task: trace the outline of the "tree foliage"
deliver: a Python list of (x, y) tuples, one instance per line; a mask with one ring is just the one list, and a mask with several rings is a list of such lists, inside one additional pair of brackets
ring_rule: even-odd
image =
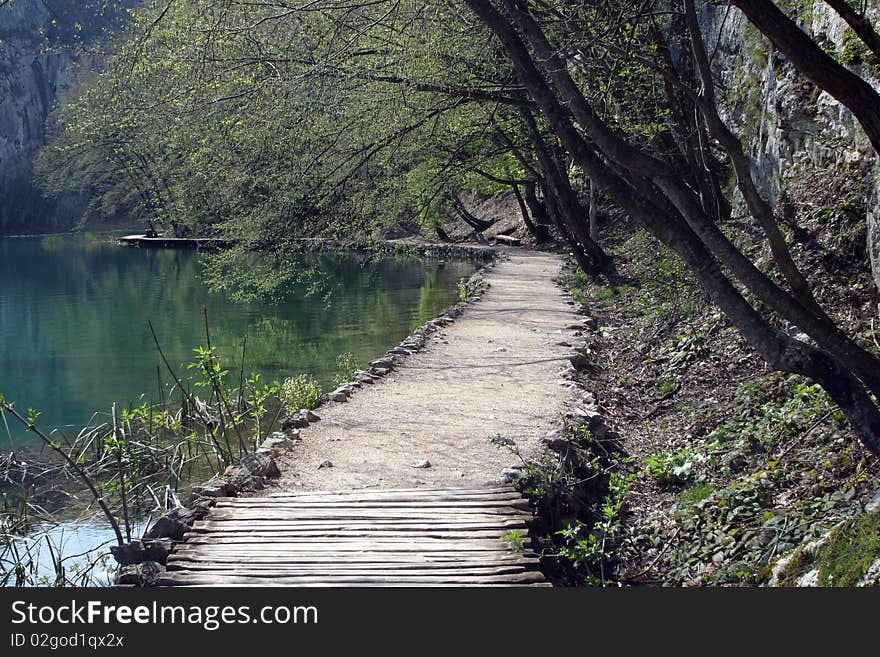
[[(241, 3), (230, 0), (163, 1), (148, 5), (139, 16), (139, 36), (125, 41), (113, 63), (58, 117), (64, 129), (44, 161), (47, 183), (58, 185), (64, 170), (97, 192), (104, 211), (136, 210), (180, 231), (214, 232), (234, 239), (236, 247), (216, 261), (215, 278), (222, 279), (256, 248), (276, 253), (281, 268), (287, 239), (316, 235), (369, 235), (408, 215), (434, 226), (455, 206), (460, 190), (539, 185), (547, 213), (586, 268), (614, 279), (613, 263), (592, 238), (571, 174), (585, 178), (687, 264), (705, 290), (773, 369), (808, 375), (828, 390), (868, 449), (880, 454), (880, 382), (880, 359), (841, 327), (814, 298), (811, 282), (796, 263), (776, 212), (760, 191), (740, 126), (728, 125), (698, 17), (703, 3), (692, 0), (587, 1), (481, 0), (350, 2), (319, 0), (298, 7), (282, 2)], [(853, 111), (875, 145), (876, 91), (822, 50), (785, 11), (788, 3), (733, 1), (797, 68)], [(738, 247), (731, 233), (732, 202), (741, 194), (748, 217), (770, 245), (772, 264)], [(778, 328), (785, 322), (803, 332), (812, 342), (795, 339)], [(543, 211), (531, 201), (533, 218)]]

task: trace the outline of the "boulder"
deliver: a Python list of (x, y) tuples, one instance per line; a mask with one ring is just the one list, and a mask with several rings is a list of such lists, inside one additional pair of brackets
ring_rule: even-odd
[(270, 456), (263, 454), (250, 454), (241, 459), (240, 466), (253, 476), (264, 477), (275, 477), (281, 474), (274, 459)]
[(547, 449), (556, 453), (563, 454), (567, 452), (570, 446), (569, 440), (561, 436), (559, 432), (553, 431), (547, 433), (541, 440), (542, 445)]
[(865, 507), (865, 509), (868, 513), (872, 513), (880, 511), (880, 491), (878, 491)]
[(796, 584), (799, 587), (818, 587), (819, 575), (820, 574), (819, 569), (813, 569), (803, 574), (797, 579)]
[(282, 430), (287, 431), (293, 429), (299, 429), (308, 427), (309, 423), (305, 417), (299, 413), (295, 413), (285, 418), (282, 424)]
[(587, 425), (589, 429), (594, 430), (603, 425), (603, 420), (601, 414), (597, 409), (589, 408), (574, 408), (573, 410), (565, 414), (565, 419), (569, 424), (577, 426)]
[(502, 475), (503, 480), (507, 483), (514, 483), (518, 481), (522, 478), (523, 474), (522, 470), (514, 468), (510, 468), (503, 470)]
[(350, 395), (350, 390), (346, 387), (340, 387), (335, 390), (329, 394), (330, 400), (336, 402), (346, 402)]
[(144, 588), (154, 587), (157, 586), (161, 577), (165, 572), (165, 566), (159, 563), (151, 561), (145, 561), (145, 562), (133, 565), (127, 565), (120, 568), (115, 577), (115, 583), (118, 585), (132, 585)]
[(578, 370), (572, 366), (568, 364), (560, 373), (561, 378), (570, 379), (576, 378), (578, 374)]
[(227, 481), (215, 476), (204, 484), (192, 486), (192, 493), (201, 497), (225, 497), (234, 496), (236, 492), (233, 486)]
[(260, 450), (264, 450), (270, 454), (278, 454), (285, 450), (291, 444), (291, 440), (285, 433), (279, 432), (273, 432), (261, 443)]
[(235, 467), (230, 470), (228, 474), (230, 483), (235, 487), (237, 491), (255, 491), (262, 490), (264, 486), (264, 477), (259, 475), (251, 475), (245, 468), (239, 467)]
[(204, 519), (208, 514), (211, 508), (216, 505), (217, 498), (207, 497), (203, 497), (194, 493), (188, 499), (185, 506), (170, 511), (169, 515), (187, 524), (191, 524), (197, 520)]
[(129, 543), (110, 546), (110, 551), (119, 565), (124, 566), (141, 563), (146, 560), (146, 552), (144, 544), (141, 540), (134, 540)]
[(184, 523), (177, 519), (168, 515), (165, 515), (160, 517), (148, 531), (144, 535), (144, 539), (153, 539), (168, 538), (177, 541), (183, 540), (184, 534), (193, 530), (191, 525)]
[(880, 558), (876, 559), (867, 570), (865, 577), (856, 584), (857, 587), (875, 587), (880, 586)]
[(165, 564), (168, 556), (174, 548), (174, 541), (168, 538), (163, 538), (159, 539), (151, 539), (143, 541), (145, 561), (150, 561)]

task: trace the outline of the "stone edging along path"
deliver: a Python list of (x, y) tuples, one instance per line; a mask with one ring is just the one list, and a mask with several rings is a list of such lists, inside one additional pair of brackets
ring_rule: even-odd
[(282, 431), (271, 434), (256, 453), (194, 490), (185, 507), (172, 510), (156, 522), (139, 542), (113, 552), (121, 564), (137, 564), (137, 572), (121, 572), (120, 583), (145, 583), (145, 560), (159, 566), (196, 520), (203, 519), (219, 497), (236, 496), (268, 488), (270, 492), (353, 489), (459, 487), (495, 485), (516, 479), (522, 460), (510, 449), (500, 448), (489, 439), (492, 435), (527, 459), (539, 457), (562, 429), (566, 412), (581, 400), (581, 392), (572, 382), (588, 351), (580, 337), (591, 321), (577, 312), (575, 302), (553, 282), (563, 263), (560, 256), (517, 249), (499, 249), (499, 258), (481, 268), (466, 284), (470, 296), (421, 327), (347, 383), (325, 396), (319, 409), (294, 413), (285, 420)]

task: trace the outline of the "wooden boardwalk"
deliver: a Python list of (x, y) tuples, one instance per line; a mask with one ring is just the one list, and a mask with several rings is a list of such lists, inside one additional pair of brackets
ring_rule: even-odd
[[(513, 487), (470, 489), (413, 489), (279, 494), (263, 497), (221, 499), (205, 520), (198, 522), (168, 558), (167, 570), (159, 585), (240, 586), (550, 586), (539, 569), (538, 557), (528, 549), (527, 526), (533, 515), (527, 502)], [(515, 532), (522, 536), (522, 544), (516, 549), (501, 537)]]

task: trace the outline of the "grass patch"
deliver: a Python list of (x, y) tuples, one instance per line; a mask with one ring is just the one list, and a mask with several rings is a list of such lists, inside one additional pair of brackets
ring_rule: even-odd
[(863, 578), (872, 564), (880, 557), (880, 512), (866, 514), (849, 522), (833, 532), (827, 545), (820, 550), (817, 556), (819, 571), (819, 586), (852, 587)]

